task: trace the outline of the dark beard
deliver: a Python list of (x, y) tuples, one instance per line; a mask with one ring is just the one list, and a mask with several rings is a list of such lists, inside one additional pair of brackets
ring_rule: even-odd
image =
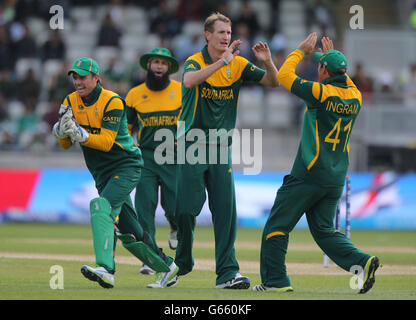
[(152, 70), (148, 70), (146, 78), (146, 84), (149, 89), (155, 91), (160, 91), (166, 88), (170, 84), (169, 73), (167, 72), (160, 78), (161, 77), (156, 77), (153, 71)]

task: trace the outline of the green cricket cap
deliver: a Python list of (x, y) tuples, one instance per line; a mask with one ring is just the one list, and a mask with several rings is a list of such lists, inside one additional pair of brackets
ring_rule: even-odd
[(99, 74), (99, 68), (98, 64), (94, 59), (87, 57), (82, 57), (84, 58), (77, 59), (74, 63), (73, 67), (68, 71), (68, 75), (70, 75), (73, 71), (81, 76), (85, 76), (91, 73), (95, 74)]
[(347, 68), (348, 66), (347, 60), (345, 56), (341, 52), (337, 50), (332, 49), (323, 53), (319, 52), (315, 52), (313, 55), (313, 60), (322, 64), (330, 71), (332, 72), (336, 72), (340, 69)]
[(163, 58), (169, 61), (171, 65), (170, 69), (169, 70), (169, 74), (171, 74), (176, 73), (179, 69), (179, 65), (178, 61), (174, 58), (169, 50), (165, 48), (161, 48), (157, 47), (159, 48), (155, 48), (150, 52), (143, 54), (140, 59), (140, 64), (143, 69), (148, 70), (147, 65), (148, 61), (152, 58), (156, 57)]

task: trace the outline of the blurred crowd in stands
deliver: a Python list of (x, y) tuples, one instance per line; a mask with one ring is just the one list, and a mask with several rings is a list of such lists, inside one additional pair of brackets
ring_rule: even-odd
[[(264, 28), (253, 7), (254, 1), (241, 0), (240, 12), (229, 12), (229, 0), (142, 0), (138, 1), (128, 0), (2, 0), (0, 4), (0, 150), (58, 149), (55, 140), (50, 133), (52, 125), (58, 120), (58, 110), (61, 102), (67, 94), (73, 91), (73, 86), (67, 72), (73, 62), (67, 57), (68, 47), (61, 30), (47, 30), (48, 35), (42, 43), (38, 42), (27, 21), (33, 17), (47, 21), (51, 18), (50, 7), (56, 4), (63, 6), (66, 19), (73, 19), (71, 8), (107, 6), (107, 11), (99, 26), (95, 46), (121, 48), (121, 40), (126, 27), (122, 11), (130, 6), (137, 6), (145, 11), (148, 24), (148, 32), (158, 37), (159, 41), (158, 46), (168, 47), (181, 64), (190, 55), (201, 50), (205, 43), (203, 34), (199, 29), (191, 35), (182, 36), (187, 22), (201, 23), (211, 12), (218, 11), (231, 17), (233, 21), (233, 38), (243, 40), (239, 54), (256, 63), (251, 48), (258, 40), (269, 42), (276, 65), (280, 67), (289, 50), (285, 36), (280, 31), (279, 0), (269, 0), (270, 27)], [(137, 52), (136, 60), (127, 62), (116, 56), (109, 59), (108, 64), (100, 64), (103, 86), (124, 96), (130, 88), (144, 82), (144, 71), (139, 68), (138, 59), (143, 52)], [(416, 99), (416, 64), (410, 67), (408, 72), (397, 82), (388, 73), (381, 81), (381, 85), (377, 85), (367, 73), (363, 65), (359, 64), (350, 68), (350, 75), (365, 96), (365, 100), (371, 101), (374, 91), (396, 93), (399, 88)], [(318, 26), (321, 32), (320, 36), (327, 35), (336, 39), (336, 32), (334, 24), (335, 15), (331, 10), (331, 1), (321, 0), (304, 0), (306, 31)], [(307, 57), (297, 70), (298, 74), (308, 79), (317, 80), (316, 65)], [(297, 126), (304, 106), (295, 100), (293, 111), (293, 122), (288, 125)], [(181, 77), (181, 72), (175, 75), (178, 81)], [(281, 87), (273, 90), (284, 92)], [(264, 90), (257, 87), (252, 90)]]

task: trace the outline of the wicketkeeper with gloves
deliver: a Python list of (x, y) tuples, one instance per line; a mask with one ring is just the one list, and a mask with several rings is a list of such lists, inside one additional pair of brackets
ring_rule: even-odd
[(72, 75), (74, 85), (76, 90), (65, 98), (60, 109), (60, 120), (53, 126), (53, 133), (58, 139), (60, 146), (64, 149), (70, 148), (74, 143), (79, 142), (88, 168), (94, 178), (99, 197), (91, 200), (90, 205), (91, 223), (96, 261), (96, 266), (82, 266), (81, 271), (84, 276), (90, 280), (97, 281), (103, 288), (113, 288), (114, 282), (115, 264), (114, 260), (115, 248), (117, 237), (121, 240), (124, 247), (140, 260), (158, 272), (156, 278), (156, 282), (148, 285), (149, 288), (160, 288), (176, 285), (174, 281), (169, 281), (176, 276), (178, 269), (171, 257), (166, 256), (147, 233), (142, 229), (131, 201), (130, 194), (139, 181), (143, 162), (140, 149), (136, 146), (128, 132), (124, 100), (114, 92), (101, 88), (98, 63), (89, 57), (76, 60), (68, 75)]

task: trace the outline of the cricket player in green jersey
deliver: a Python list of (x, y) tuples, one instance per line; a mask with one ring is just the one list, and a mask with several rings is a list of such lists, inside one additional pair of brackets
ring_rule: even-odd
[[(247, 289), (250, 285), (249, 279), (239, 273), (239, 266), (236, 258), (234, 245), (237, 226), (236, 203), (230, 151), (231, 135), (227, 134), (235, 128), (239, 91), (243, 82), (259, 83), (266, 86), (275, 87), (279, 85), (276, 76), (277, 70), (272, 60), (270, 51), (266, 43), (258, 42), (252, 49), (257, 59), (264, 64), (265, 70), (259, 68), (239, 55), (237, 47), (241, 44), (240, 40), (231, 41), (231, 19), (219, 13), (214, 13), (207, 18), (204, 26), (207, 45), (199, 52), (188, 58), (185, 63), (182, 85), (182, 111), (178, 124), (178, 180), (176, 216), (178, 227), (178, 246), (176, 250), (175, 262), (179, 267), (178, 277), (184, 275), (192, 270), (194, 263), (192, 252), (193, 236), (196, 220), (206, 200), (206, 189), (212, 218), (215, 238), (216, 280), (216, 288)], [(181, 163), (179, 156), (180, 137), (189, 137), (196, 132), (202, 133), (206, 136), (202, 143), (206, 158), (194, 165), (186, 159)], [(222, 136), (214, 137), (209, 133), (213, 131), (226, 133)], [(228, 153), (223, 162), (221, 158), (223, 152), (223, 148)], [(186, 147), (189, 152), (191, 145), (186, 138)]]
[(322, 40), (322, 48), (313, 54), (313, 60), (319, 63), (318, 71), (319, 82), (304, 80), (295, 74), (296, 67), (305, 55), (311, 54), (314, 50), (317, 39), (316, 33), (312, 33), (287, 58), (277, 75), (279, 82), (288, 90), (305, 101), (307, 105), (304, 116), (301, 140), (296, 158), (290, 174), (284, 177), (283, 184), (278, 190), (272, 210), (263, 230), (260, 262), (261, 284), (254, 286), (253, 291), (271, 291), (286, 292), (293, 291), (289, 278), (286, 273), (285, 258), (288, 246), (289, 234), (305, 212), (311, 235), (322, 250), (339, 266), (346, 271), (361, 270), (358, 275), (363, 283), (360, 293), (364, 293), (371, 289), (375, 280), (375, 272), (379, 266), (379, 259), (355, 248), (346, 236), (334, 229), (333, 222), (337, 205), (342, 194), (349, 163), (349, 137), (362, 103), (361, 94), (346, 73), (347, 61), (342, 53), (333, 49), (332, 41), (324, 36)]
[(124, 247), (139, 259), (159, 272), (156, 283), (148, 284), (149, 288), (161, 288), (165, 287), (178, 270), (172, 258), (167, 256), (160, 250), (152, 239), (143, 229), (138, 221), (131, 201), (130, 194), (137, 184), (140, 178), (140, 174), (143, 163), (140, 150), (134, 143), (128, 132), (124, 100), (114, 92), (101, 88), (97, 61), (86, 57), (76, 60), (68, 75), (72, 75), (73, 82), (76, 90), (65, 98), (59, 112), (61, 116), (59, 121), (53, 126), (53, 132), (62, 148), (67, 149), (71, 147), (73, 143), (79, 142), (84, 156), (87, 167), (94, 178), (99, 197), (91, 200), (90, 205), (91, 224), (96, 262), (94, 267), (84, 265), (81, 269), (82, 274), (91, 281), (97, 281), (103, 288), (112, 288), (114, 284), (115, 263), (114, 258), (116, 241), (117, 237), (122, 241)]
[[(140, 66), (147, 71), (146, 82), (131, 89), (126, 96), (128, 126), (130, 133), (133, 126), (137, 124), (139, 129), (137, 139), (143, 158), (144, 164), (141, 174), (141, 178), (136, 188), (135, 199), (135, 206), (140, 223), (155, 242), (155, 214), (159, 196), (159, 188), (160, 186), (161, 204), (170, 226), (169, 247), (174, 251), (177, 246), (177, 226), (175, 220), (176, 196), (176, 166), (174, 162), (174, 148), (170, 150), (159, 150), (160, 141), (157, 141), (157, 132), (163, 129), (172, 131), (172, 137), (176, 137), (177, 121), (181, 108), (181, 83), (170, 79), (169, 75), (178, 72), (179, 64), (167, 48), (156, 48), (140, 57)], [(145, 264), (139, 272), (143, 274), (151, 274), (155, 272)], [(156, 158), (171, 157), (173, 162), (161, 164)], [(170, 151), (170, 155), (162, 154)]]

